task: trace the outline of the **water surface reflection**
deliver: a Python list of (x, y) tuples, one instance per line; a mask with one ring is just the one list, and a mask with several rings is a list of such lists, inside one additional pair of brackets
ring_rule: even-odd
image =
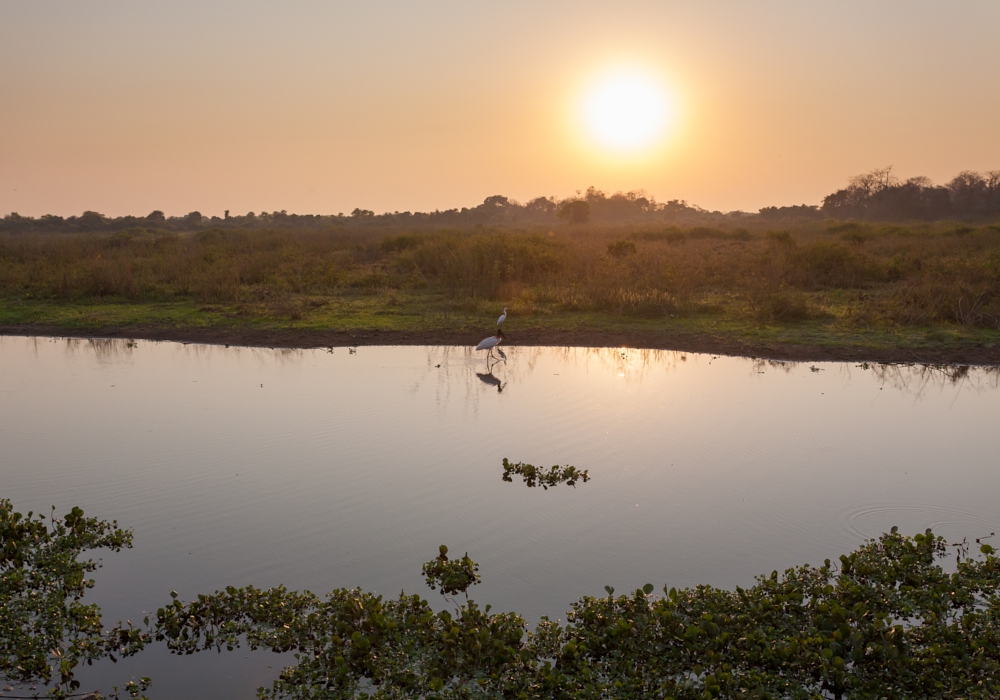
[[(653, 584), (741, 586), (763, 571), (834, 557), (895, 524), (908, 532), (934, 527), (955, 540), (1000, 530), (994, 494), (1000, 491), (995, 416), (1000, 414), (1000, 388), (996, 369), (838, 363), (797, 364), (652, 350), (506, 347), (507, 361), (487, 366), (482, 354), (458, 347), (378, 347), (278, 350), (147, 342), (2, 337), (0, 341), (0, 482), (3, 494), (25, 511), (79, 505), (91, 514), (134, 527), (136, 550), (106, 558), (95, 595), (112, 619), (133, 617), (161, 605), (172, 588), (185, 597), (231, 584), (284, 585), (321, 591), (356, 585), (384, 592), (424, 591), (419, 567), (444, 543), (483, 564), (476, 599), (538, 619), (543, 613), (558, 618), (576, 596)], [(158, 697), (247, 697), (271, 672), (272, 659), (159, 659), (149, 657)], [(503, 458), (539, 465), (570, 464), (591, 474), (584, 488), (511, 488), (497, 476)]]

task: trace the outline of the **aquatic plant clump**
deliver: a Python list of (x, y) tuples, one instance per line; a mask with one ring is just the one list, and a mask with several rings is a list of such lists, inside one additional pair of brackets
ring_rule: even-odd
[[(81, 687), (73, 672), (81, 664), (135, 654), (150, 640), (150, 634), (128, 623), (104, 629), (99, 606), (82, 602), (84, 595), (95, 582), (86, 577), (101, 565), (92, 559), (80, 560), (83, 553), (105, 548), (113, 552), (132, 547), (132, 533), (111, 522), (85, 517), (82, 509), (74, 508), (63, 518), (15, 512), (9, 500), (0, 499), (0, 678), (20, 684), (37, 683), (56, 684), (47, 691), (50, 697), (64, 697)], [(135, 697), (148, 686), (148, 678), (139, 683), (130, 683), (124, 690)]]
[(893, 531), (822, 567), (804, 566), (758, 578), (753, 586), (732, 591), (703, 586), (687, 589), (664, 588), (664, 596), (654, 596), (651, 584), (626, 595), (582, 598), (573, 604), (565, 626), (544, 618), (532, 631), (515, 613), (493, 613), (470, 600), (452, 612), (434, 613), (420, 597), (402, 595), (393, 601), (358, 590), (338, 589), (322, 600), (312, 594), (277, 589), (230, 588), (185, 604), (176, 601), (158, 612), (156, 630), (175, 653), (237, 647), (243, 634), (251, 647), (297, 652), (297, 664), (286, 669), (271, 689), (260, 689), (261, 698), (405, 698), (667, 698), (698, 700), (709, 698), (996, 698), (1000, 690), (1000, 560), (988, 545), (974, 558), (960, 555), (954, 572), (945, 572), (937, 562), (948, 554), (948, 544), (930, 531), (908, 538)]
[(449, 560), (447, 554), (448, 548), (444, 545), (440, 545), (438, 557), (424, 564), (422, 570), (428, 586), (433, 590), (440, 588), (442, 595), (455, 595), (459, 593), (467, 593), (468, 587), (479, 584), (481, 579), (478, 573), (479, 565), (470, 559), (467, 552), (460, 560)]
[(524, 483), (530, 488), (541, 486), (544, 491), (561, 483), (575, 487), (577, 480), (586, 483), (590, 479), (588, 471), (579, 471), (574, 466), (568, 465), (564, 466), (554, 465), (547, 470), (543, 468), (521, 462), (514, 464), (510, 463), (508, 459), (504, 457), (503, 462), (504, 472), (502, 478), (504, 482), (513, 482), (513, 475), (518, 475), (522, 477)]
[[(229, 587), (184, 603), (175, 592), (145, 631), (122, 625), (104, 631), (98, 607), (80, 602), (96, 563), (77, 560), (83, 552), (101, 547), (116, 551), (131, 545), (131, 533), (74, 509), (64, 518), (23, 516), (0, 499), (0, 677), (16, 682), (53, 681), (49, 697), (79, 695), (72, 671), (79, 663), (138, 652), (151, 640), (164, 641), (175, 654), (248, 647), (295, 653), (295, 661), (261, 697), (324, 700), (355, 698), (521, 698), (710, 700), (714, 698), (995, 698), (1000, 696), (1000, 559), (986, 536), (971, 543), (949, 543), (929, 530), (909, 538), (894, 530), (823, 566), (802, 566), (758, 577), (752, 587), (727, 590), (704, 585), (682, 589), (664, 587), (660, 596), (650, 584), (622, 596), (606, 585), (607, 597), (583, 597), (572, 604), (565, 625), (543, 618), (532, 630), (517, 612), (495, 613), (467, 598), (451, 611), (435, 612), (422, 597), (401, 593), (395, 600), (358, 589), (338, 589), (322, 598), (307, 591)], [(428, 584), (448, 596), (479, 583), (478, 564), (467, 555), (452, 561), (443, 545), (437, 557), (423, 565)], [(139, 699), (150, 679), (125, 686), (126, 695)], [(940, 563), (955, 555), (947, 571)]]

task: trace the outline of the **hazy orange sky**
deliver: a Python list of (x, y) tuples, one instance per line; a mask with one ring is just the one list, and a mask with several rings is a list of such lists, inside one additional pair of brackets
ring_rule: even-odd
[[(902, 177), (925, 175), (940, 183), (964, 169), (1000, 169), (1000, 2), (871, 2), (571, 2), (383, 1), (333, 2), (46, 2), (6, 0), (0, 4), (0, 213), (72, 215), (89, 208), (110, 215), (200, 211), (207, 215), (282, 210), (299, 213), (444, 209), (474, 205), (498, 193), (523, 201), (542, 194), (565, 197), (591, 185), (609, 191), (643, 188), (661, 201), (678, 198), (712, 209), (753, 211), (771, 204), (817, 203), (855, 174), (892, 164)], [(618, 65), (637, 67), (662, 82), (676, 115), (658, 146), (625, 158), (603, 150), (580, 133), (580, 97), (598, 74)]]

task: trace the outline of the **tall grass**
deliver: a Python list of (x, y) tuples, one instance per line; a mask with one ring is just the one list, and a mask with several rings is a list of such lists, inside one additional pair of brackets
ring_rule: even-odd
[(643, 317), (725, 312), (769, 322), (789, 323), (824, 315), (835, 306), (848, 323), (911, 326), (945, 323), (976, 327), (1000, 328), (1000, 225), (973, 227), (948, 223), (880, 226), (851, 222), (814, 222), (790, 230), (695, 228), (562, 227), (557, 231), (397, 232), (387, 235), (285, 231), (206, 231), (186, 235), (138, 229), (112, 234), (10, 234), (0, 236), (0, 294), (8, 297), (82, 301), (105, 298), (139, 301), (190, 299), (204, 303), (265, 304), (294, 309), (298, 299), (348, 294), (384, 294), (393, 290), (419, 290), (469, 304), (485, 301), (504, 302), (523, 311), (588, 310)]

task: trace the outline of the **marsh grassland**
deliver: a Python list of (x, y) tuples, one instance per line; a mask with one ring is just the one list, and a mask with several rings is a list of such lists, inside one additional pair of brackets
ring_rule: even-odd
[(783, 228), (565, 225), (549, 230), (474, 229), (413, 232), (333, 228), (325, 231), (257, 230), (205, 230), (183, 234), (141, 227), (112, 233), (25, 233), (0, 236), (0, 324), (6, 329), (149, 334), (233, 332), (252, 341), (254, 333), (293, 333), (307, 341), (310, 333), (380, 331), (387, 340), (412, 334), (426, 342), (437, 336), (444, 341), (490, 329), (503, 306), (511, 308), (509, 327), (531, 341), (568, 337), (590, 344), (616, 344), (616, 333), (663, 347), (687, 339), (750, 351), (802, 347), (862, 352), (866, 349), (907, 354), (950, 353), (955, 360), (1000, 356), (1000, 226), (945, 223), (890, 225), (826, 220), (794, 222)]

